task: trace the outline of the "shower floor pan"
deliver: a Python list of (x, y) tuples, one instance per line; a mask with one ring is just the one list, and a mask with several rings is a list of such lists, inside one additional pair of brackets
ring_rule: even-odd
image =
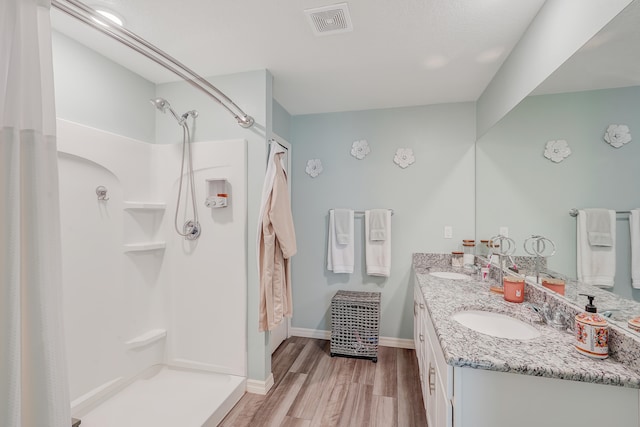
[(81, 417), (81, 427), (141, 427), (145, 426), (162, 427), (215, 427), (241, 398), (245, 390), (245, 378), (231, 375), (163, 367), (152, 377), (135, 381), (124, 389)]

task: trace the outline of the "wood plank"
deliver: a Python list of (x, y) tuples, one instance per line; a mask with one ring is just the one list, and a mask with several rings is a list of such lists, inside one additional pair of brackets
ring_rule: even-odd
[[(313, 419), (311, 425), (313, 427), (334, 427), (337, 425), (342, 413), (348, 389), (350, 384), (334, 384), (330, 390), (328, 390), (326, 402), (320, 406)], [(335, 383), (337, 377), (333, 375), (333, 379)]]
[(251, 427), (254, 416), (260, 409), (266, 397), (265, 395), (261, 395), (250, 393), (245, 393), (241, 399), (220, 423), (218, 427)]
[(274, 379), (274, 384), (273, 388), (277, 387), (291, 367), (302, 350), (304, 346), (295, 341), (291, 341), (284, 345), (284, 342), (275, 353), (272, 359), (272, 371)]
[(272, 368), (275, 376), (279, 379), (266, 396), (246, 393), (240, 401), (221, 423), (221, 427), (328, 427), (345, 426), (424, 427), (426, 423), (419, 380), (415, 351), (411, 350), (379, 347), (378, 364), (368, 360), (329, 356), (329, 341), (297, 337), (286, 340), (274, 354)]
[(373, 395), (393, 397), (397, 398), (397, 366), (396, 349), (388, 347), (379, 347), (378, 352), (378, 360), (376, 367)]
[(355, 368), (356, 359), (336, 356), (337, 357), (332, 358), (335, 365), (334, 371), (334, 375), (336, 375), (336, 379), (335, 384), (339, 385), (344, 384), (348, 384), (352, 383), (353, 372)]
[(263, 403), (259, 412), (254, 416), (252, 426), (261, 426), (268, 427), (279, 426), (283, 423), (289, 409), (299, 392), (308, 375), (298, 373), (288, 372), (273, 393), (269, 393)]
[(398, 399), (385, 396), (379, 396), (373, 395), (371, 409), (371, 427), (404, 427), (409, 425), (399, 423), (398, 416)]
[(318, 359), (323, 352), (325, 347), (324, 343), (317, 341), (319, 340), (308, 339), (302, 350), (289, 370), (292, 372), (303, 373), (308, 374), (315, 365)]
[(398, 411), (398, 425), (410, 427), (415, 426), (426, 426), (426, 418), (421, 387), (419, 381), (419, 370), (416, 355), (414, 350), (402, 349), (397, 349), (397, 365), (398, 397), (397, 401)]
[(309, 420), (305, 420), (288, 416), (286, 416), (283, 423), (282, 423), (281, 427), (310, 427), (311, 421)]
[(361, 384), (353, 383), (348, 385), (348, 389), (337, 427), (363, 426), (370, 426), (370, 421), (373, 386)]
[[(335, 365), (332, 361), (330, 356), (321, 349), (316, 348), (315, 351), (322, 352), (318, 355), (317, 362), (310, 372), (299, 394), (292, 405), (288, 415), (298, 418), (311, 420), (316, 412), (323, 402), (323, 392), (328, 389), (330, 390), (336, 382), (331, 382)], [(329, 396), (327, 395), (324, 402), (328, 400)]]
[(351, 382), (368, 385), (374, 385), (375, 376), (376, 368), (377, 364), (369, 360), (361, 359), (356, 360)]

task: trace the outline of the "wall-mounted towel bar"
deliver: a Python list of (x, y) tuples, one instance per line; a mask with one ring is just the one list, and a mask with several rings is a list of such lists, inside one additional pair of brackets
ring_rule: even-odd
[[(577, 217), (578, 215), (578, 209), (574, 208), (573, 208), (569, 210), (569, 215), (573, 217)], [(624, 211), (616, 211), (616, 214), (630, 214), (630, 211), (626, 210), (622, 210)]]
[[(355, 209), (354, 214), (360, 215), (364, 215), (365, 213), (365, 211), (363, 210), (356, 210)], [(394, 211), (393, 209), (389, 209), (389, 210), (391, 213), (391, 215), (394, 215)], [(328, 210), (330, 211), (333, 209)]]

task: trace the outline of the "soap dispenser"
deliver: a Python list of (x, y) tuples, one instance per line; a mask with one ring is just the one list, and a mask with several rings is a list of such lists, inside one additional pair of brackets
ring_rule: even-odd
[(575, 334), (576, 340), (575, 347), (580, 353), (593, 358), (603, 359), (608, 357), (608, 325), (606, 319), (597, 313), (597, 309), (593, 303), (594, 296), (585, 294), (579, 294), (588, 297), (588, 303), (585, 307), (585, 312), (575, 315)]

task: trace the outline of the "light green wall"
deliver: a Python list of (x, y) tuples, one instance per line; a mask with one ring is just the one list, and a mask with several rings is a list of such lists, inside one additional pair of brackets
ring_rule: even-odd
[[(519, 253), (523, 253), (522, 244), (525, 238), (532, 234), (541, 234), (554, 240), (557, 246), (557, 254), (549, 259), (549, 268), (576, 277), (576, 219), (568, 215), (569, 208), (606, 208), (620, 210), (640, 207), (640, 144), (636, 135), (640, 130), (640, 87), (570, 93), (528, 97), (477, 143), (477, 238), (487, 238), (497, 233), (500, 226), (507, 226), (518, 244)], [(626, 215), (617, 215), (617, 268), (615, 292), (623, 296), (640, 299), (640, 291), (630, 289), (629, 223)], [(625, 124), (629, 126), (634, 141), (618, 149), (612, 147), (602, 139), (609, 124)], [(566, 139), (573, 153), (561, 163), (554, 163), (543, 157), (546, 141)]]
[[(292, 168), (292, 201), (298, 248), (292, 263), (294, 310), (293, 327), (317, 330), (330, 330), (329, 311), (331, 297), (340, 289), (382, 292), (381, 336), (408, 339), (412, 337), (412, 312), (413, 290), (410, 283), (411, 255), (415, 252), (449, 252), (458, 248), (462, 239), (474, 237), (474, 158), (475, 120), (473, 103), (454, 104), (299, 116), (292, 117), (291, 143), (293, 147)], [(364, 264), (363, 239), (364, 217), (356, 217), (356, 233), (355, 272), (351, 274), (335, 274), (326, 270), (328, 209), (341, 207), (354, 209), (391, 208), (395, 213), (392, 219), (392, 270), (389, 279), (367, 276)], [(396, 148), (413, 148), (416, 162), (404, 170), (393, 163)], [(358, 160), (350, 155), (352, 141), (366, 139), (372, 151), (364, 160)], [(321, 159), (325, 171), (314, 180), (305, 173), (306, 161), (315, 158)], [(454, 226), (454, 239), (443, 239), (443, 225)]]
[(291, 124), (292, 117), (281, 104), (279, 104), (274, 98), (273, 103), (273, 132), (288, 141), (290, 140), (290, 136)]
[(155, 84), (134, 73), (64, 35), (54, 31), (52, 35), (52, 43), (57, 117), (143, 141), (152, 143), (155, 139), (155, 110), (148, 101), (155, 96)]

